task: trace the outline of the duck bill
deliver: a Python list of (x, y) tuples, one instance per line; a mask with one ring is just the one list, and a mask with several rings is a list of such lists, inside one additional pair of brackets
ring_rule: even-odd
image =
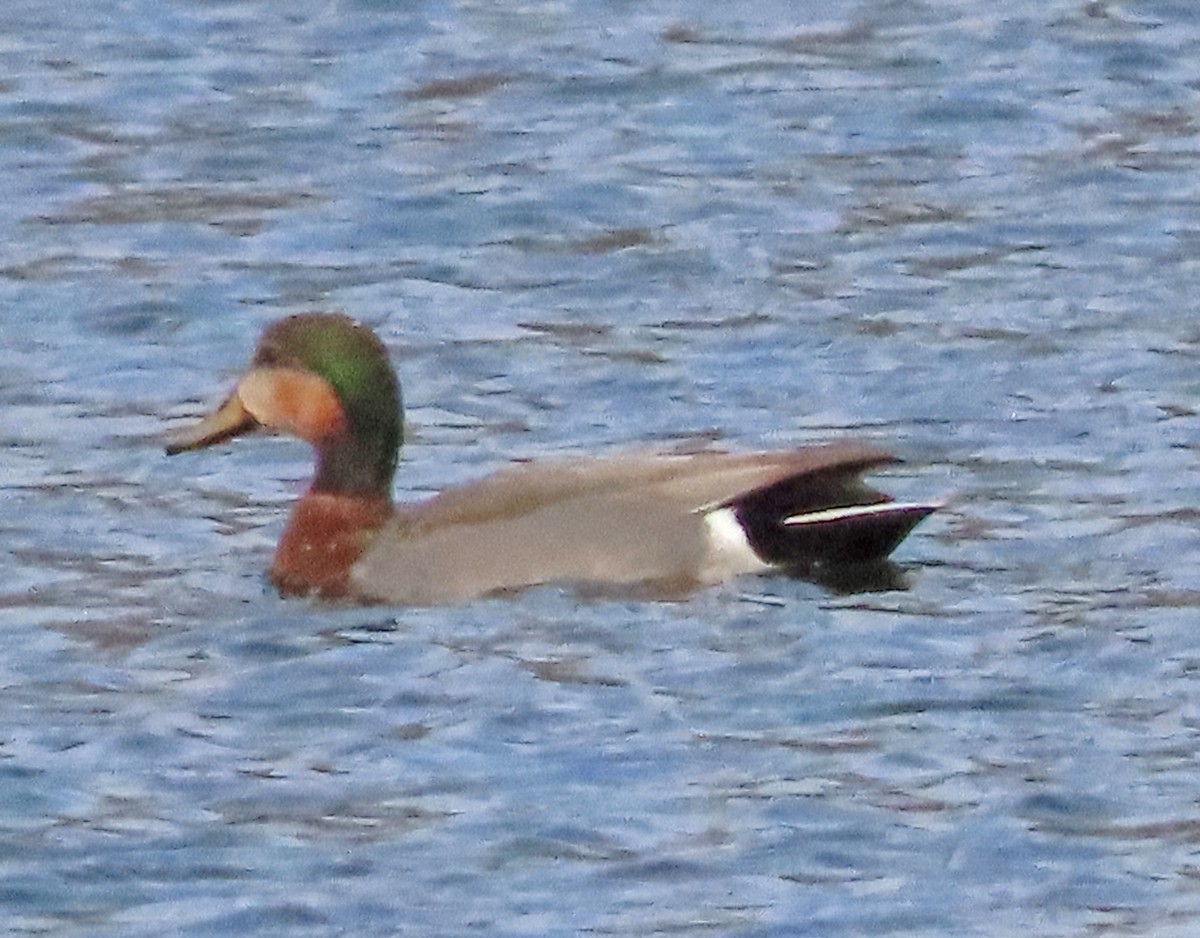
[(204, 448), (220, 443), (258, 428), (261, 424), (247, 411), (236, 390), (218, 409), (195, 425), (172, 432), (168, 437), (165, 448), (168, 455)]

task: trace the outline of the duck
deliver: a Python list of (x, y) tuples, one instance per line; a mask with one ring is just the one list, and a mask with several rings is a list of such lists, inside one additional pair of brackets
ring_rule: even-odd
[(261, 336), (248, 368), (219, 406), (198, 422), (170, 432), (165, 447), (168, 455), (200, 450), (261, 429), (293, 436), (312, 445), (316, 463), (311, 485), (294, 506), (279, 541), (268, 576), (281, 595), (417, 606), (457, 604), (547, 585), (658, 598), (680, 598), (738, 576), (775, 570), (798, 576), (883, 561), (938, 502), (898, 502), (864, 483), (862, 474), (896, 461), (894, 455), (866, 442), (850, 440), (761, 453), (705, 449), (687, 453), (647, 450), (512, 463), (492, 474), (417, 502), (397, 505), (392, 494), (404, 433), (401, 388), (385, 346), (372, 329), (341, 313), (297, 313), (271, 323)]

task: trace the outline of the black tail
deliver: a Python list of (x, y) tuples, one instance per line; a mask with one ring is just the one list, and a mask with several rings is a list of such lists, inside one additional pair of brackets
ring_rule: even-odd
[(857, 476), (862, 467), (843, 465), (830, 470), (796, 476), (739, 497), (730, 503), (753, 548), (766, 562), (800, 572), (880, 561), (887, 557), (918, 523), (938, 508), (937, 504), (901, 503), (865, 485)]

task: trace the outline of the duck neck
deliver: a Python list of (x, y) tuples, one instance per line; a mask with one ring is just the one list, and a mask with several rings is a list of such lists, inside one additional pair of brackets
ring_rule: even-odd
[(316, 594), (330, 599), (351, 594), (350, 571), (378, 530), (392, 515), (391, 488), (397, 461), (397, 449), (386, 440), (374, 442), (347, 433), (317, 445), (317, 470), (312, 486), (295, 507), (280, 540), (271, 571), (271, 579), (282, 594)]
[(317, 468), (311, 491), (321, 493), (389, 501), (397, 462), (397, 453), (394, 445), (389, 448), (384, 441), (375, 441), (346, 434), (320, 444), (317, 449)]

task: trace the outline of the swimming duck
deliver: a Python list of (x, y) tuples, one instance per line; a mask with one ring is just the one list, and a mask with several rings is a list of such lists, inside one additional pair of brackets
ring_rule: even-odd
[(673, 598), (733, 576), (777, 568), (799, 573), (883, 559), (937, 504), (899, 503), (863, 484), (860, 474), (894, 460), (890, 454), (863, 443), (850, 442), (763, 453), (700, 452), (689, 454), (625, 453), (604, 458), (573, 458), (514, 464), (478, 481), (450, 489), (427, 501), (396, 506), (390, 495), (403, 436), (401, 391), (383, 344), (370, 329), (341, 314), (315, 313), (290, 316), (266, 328), (248, 370), (215, 413), (170, 437), (167, 454), (203, 448), (264, 427), (306, 440), (316, 450), (315, 480), (294, 508), (278, 546), (269, 576), (280, 592), (414, 605), (453, 603), (544, 584), (562, 584)]

